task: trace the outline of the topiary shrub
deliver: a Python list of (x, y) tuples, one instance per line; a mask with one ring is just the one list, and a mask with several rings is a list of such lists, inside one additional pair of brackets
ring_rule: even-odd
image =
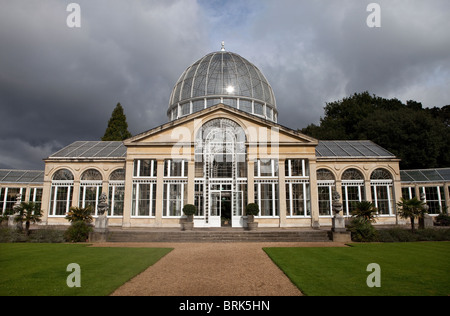
[(196, 214), (197, 213), (197, 209), (195, 205), (189, 204), (185, 204), (183, 208), (183, 213), (187, 216), (192, 216)]
[(195, 205), (189, 204), (185, 204), (183, 208), (183, 212), (186, 216), (187, 218), (187, 222), (191, 223), (192, 221), (193, 223), (193, 216), (197, 213), (197, 209)]
[(247, 215), (251, 215), (255, 216), (259, 214), (259, 206), (255, 203), (249, 203), (246, 207), (246, 213)]
[(86, 242), (89, 236), (89, 232), (91, 232), (93, 227), (84, 221), (74, 221), (66, 231), (64, 235), (65, 240), (69, 242)]

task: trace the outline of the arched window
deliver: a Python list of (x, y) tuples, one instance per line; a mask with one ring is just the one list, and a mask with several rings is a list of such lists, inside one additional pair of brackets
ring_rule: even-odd
[(110, 208), (109, 206), (108, 216), (123, 216), (124, 201), (125, 185), (125, 169), (117, 169), (110, 174), (109, 181), (109, 199), (108, 197)]
[(97, 209), (99, 198), (102, 192), (102, 175), (98, 170), (94, 169), (87, 169), (81, 176), (80, 187), (79, 206), (83, 208), (90, 207), (92, 208), (93, 215), (97, 215)]
[(319, 216), (331, 216), (332, 202), (332, 192), (335, 186), (335, 178), (333, 174), (330, 170), (324, 169), (318, 169), (317, 172), (318, 197), (319, 205)]
[(365, 199), (364, 181), (364, 177), (362, 173), (358, 170), (354, 168), (351, 168), (344, 171), (341, 178), (343, 206), (344, 214), (346, 216), (351, 216), (352, 210), (353, 212), (355, 202), (359, 202)]
[(73, 191), (74, 177), (71, 171), (67, 169), (60, 169), (53, 174), (52, 180), (51, 191), (49, 216), (65, 216), (67, 212), (68, 212), (72, 202)]
[[(233, 226), (242, 224), (241, 218), (246, 201), (247, 179), (247, 172), (253, 172), (247, 169), (246, 150), (246, 137), (244, 129), (235, 121), (225, 118), (217, 118), (204, 123), (196, 134), (195, 157), (195, 191), (194, 202), (198, 208), (197, 219), (203, 216), (205, 226), (221, 226), (231, 222)], [(168, 203), (172, 191), (179, 200), (183, 196), (176, 193), (176, 187), (167, 185)], [(170, 216), (176, 215), (168, 204), (167, 210)], [(257, 182), (255, 179), (255, 186), (258, 186)]]
[(73, 181), (74, 179), (72, 172), (67, 169), (60, 169), (54, 173), (52, 180), (59, 181)]
[(393, 213), (394, 202), (393, 185), (393, 179), (391, 173), (385, 169), (380, 168), (373, 171), (370, 178), (372, 198), (373, 203), (377, 207), (379, 215), (392, 215)]

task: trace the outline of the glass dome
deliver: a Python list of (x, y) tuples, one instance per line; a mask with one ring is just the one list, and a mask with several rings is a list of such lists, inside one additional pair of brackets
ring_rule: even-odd
[(186, 69), (175, 85), (172, 92), (167, 113), (170, 121), (220, 103), (224, 104), (267, 119), (276, 122), (278, 115), (274, 93), (266, 78), (258, 68), (247, 60), (237, 54), (225, 51), (224, 47), (222, 50), (205, 56)]

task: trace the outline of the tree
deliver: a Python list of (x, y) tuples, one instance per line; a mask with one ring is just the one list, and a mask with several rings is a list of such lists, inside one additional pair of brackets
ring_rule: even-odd
[(123, 108), (119, 102), (113, 111), (110, 119), (109, 119), (107, 128), (104, 135), (101, 139), (103, 141), (122, 141), (132, 136), (128, 129), (128, 125), (126, 120), (126, 116), (124, 113)]
[(450, 147), (449, 107), (427, 109), (423, 109), (421, 103), (411, 100), (404, 104), (397, 99), (387, 99), (371, 95), (367, 92), (363, 92), (343, 99), (343, 100), (327, 103), (325, 109), (325, 117), (321, 118), (319, 127), (313, 123), (300, 131), (305, 134), (321, 140), (371, 140), (394, 154), (401, 159), (400, 165), (402, 169), (435, 168), (446, 167), (450, 166), (450, 158), (448, 154)]
[(18, 214), (15, 219), (16, 222), (26, 223), (25, 227), (25, 231), (28, 236), (29, 234), (29, 228), (31, 223), (35, 223), (41, 221), (40, 217), (42, 217), (42, 212), (40, 208), (40, 204), (37, 204), (33, 202), (22, 202), (18, 208), (16, 209), (18, 213)]
[(415, 197), (411, 199), (405, 199), (402, 197), (400, 202), (397, 203), (398, 209), (398, 213), (400, 217), (406, 219), (410, 218), (411, 222), (411, 231), (414, 232), (414, 222), (415, 218), (418, 218), (424, 215), (424, 209), (425, 203), (417, 198), (418, 197)]

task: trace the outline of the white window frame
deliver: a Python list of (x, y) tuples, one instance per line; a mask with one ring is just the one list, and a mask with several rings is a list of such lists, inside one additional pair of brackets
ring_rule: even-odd
[[(156, 186), (157, 180), (139, 180), (135, 179), (133, 182), (133, 191), (136, 194), (132, 194), (132, 200), (131, 213), (130, 218), (155, 218), (156, 214), (156, 203), (153, 203), (152, 198), (153, 200), (154, 190), (156, 191)], [(140, 184), (150, 185), (150, 192), (149, 215), (139, 215), (140, 188)], [(134, 209), (132, 208), (134, 203)], [(154, 207), (152, 207), (155, 206), (155, 210)]]
[[(55, 187), (54, 194), (50, 199), (49, 204), (50, 202), (49, 208), (50, 212), (49, 213), (49, 217), (61, 218), (65, 217), (69, 210), (71, 206), (70, 204), (71, 199), (70, 198), (73, 193), (74, 181), (72, 180), (53, 180), (52, 183), (50, 192), (52, 192)], [(66, 199), (66, 210), (65, 214), (61, 215), (54, 215), (56, 210), (56, 205), (57, 201), (56, 199), (59, 187), (63, 187), (68, 189)], [(73, 200), (73, 195), (72, 198)]]
[[(289, 185), (289, 192), (286, 192), (287, 203), (288, 201), (289, 203), (289, 214), (285, 214), (287, 218), (312, 218), (310, 217), (312, 216), (307, 214), (308, 206), (308, 202), (309, 200), (310, 212), (311, 214), (311, 200), (310, 183), (309, 179), (287, 179), (285, 183)], [(293, 189), (293, 184), (302, 184), (303, 186), (303, 192), (304, 196), (303, 201), (303, 215), (293, 215), (293, 192), (292, 187)]]
[(391, 190), (393, 190), (393, 181), (388, 179), (377, 180), (373, 179), (371, 181), (370, 179), (371, 191), (373, 187), (372, 201), (376, 208), (378, 209), (377, 189), (378, 187), (382, 187), (386, 189), (387, 193), (388, 205), (389, 210), (388, 214), (384, 214), (378, 213), (377, 215), (381, 217), (384, 217), (393, 216), (394, 211), (393, 198), (391, 195)]

